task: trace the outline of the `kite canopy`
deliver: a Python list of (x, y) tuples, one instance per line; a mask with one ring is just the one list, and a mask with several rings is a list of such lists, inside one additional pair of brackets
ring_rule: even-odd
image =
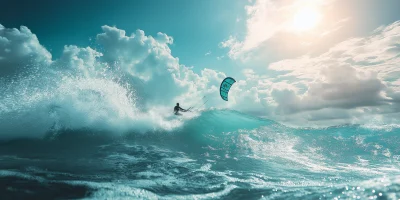
[(228, 93), (230, 89), (233, 84), (233, 83), (237, 82), (233, 79), (234, 78), (228, 77), (224, 79), (221, 84), (220, 89), (220, 95), (223, 100), (228, 101)]

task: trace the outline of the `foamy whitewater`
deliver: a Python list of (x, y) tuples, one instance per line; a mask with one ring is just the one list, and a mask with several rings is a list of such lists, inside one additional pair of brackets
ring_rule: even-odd
[(121, 76), (105, 71), (89, 78), (62, 71), (44, 72), (39, 71), (2, 80), (0, 107), (0, 199), (230, 199), (400, 199), (400, 129), (394, 125), (379, 126), (347, 125), (325, 128), (291, 128), (270, 120), (259, 118), (232, 110), (210, 109), (198, 110), (179, 117), (172, 115), (172, 107), (161, 106), (145, 107), (135, 87)]

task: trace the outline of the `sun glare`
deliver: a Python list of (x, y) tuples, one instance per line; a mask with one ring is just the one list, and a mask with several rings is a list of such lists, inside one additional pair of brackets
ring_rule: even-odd
[(319, 12), (315, 9), (310, 7), (303, 7), (296, 12), (293, 19), (293, 28), (298, 31), (306, 31), (311, 29), (315, 27), (319, 22), (321, 18), (321, 16)]

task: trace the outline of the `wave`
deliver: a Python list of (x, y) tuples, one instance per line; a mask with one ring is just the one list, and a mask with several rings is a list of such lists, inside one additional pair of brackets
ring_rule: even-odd
[[(269, 150), (277, 150), (288, 153), (293, 152), (315, 152), (332, 158), (345, 159), (357, 159), (353, 155), (366, 156), (370, 158), (383, 157), (389, 158), (400, 154), (399, 136), (400, 128), (393, 126), (373, 127), (362, 125), (347, 125), (324, 128), (297, 128), (289, 127), (273, 121), (230, 110), (207, 110), (191, 113), (186, 113), (190, 116), (174, 116), (167, 108), (156, 108), (143, 112), (136, 108), (134, 103), (126, 97), (127, 91), (111, 82), (103, 83), (109, 85), (105, 87), (94, 87), (99, 80), (92, 80), (81, 84), (78, 80), (74, 80), (75, 89), (64, 90), (57, 87), (62, 95), (54, 93), (47, 97), (43, 92), (38, 94), (39, 98), (29, 99), (31, 103), (11, 112), (2, 112), (0, 116), (2, 130), (1, 139), (44, 138), (49, 136), (63, 138), (73, 138), (79, 135), (95, 135), (100, 138), (101, 134), (143, 140), (159, 141), (169, 138), (174, 146), (176, 138), (181, 138), (175, 143), (184, 143), (197, 146), (205, 146), (227, 149), (240, 149), (255, 152), (260, 151), (261, 155), (270, 156)], [(316, 154), (317, 158), (322, 156)], [(81, 97), (84, 93), (85, 97)]]
[(172, 113), (167, 111), (165, 107), (161, 106), (145, 107), (136, 93), (135, 88), (124, 79), (111, 73), (97, 75), (92, 77), (87, 77), (81, 76), (67, 72), (32, 72), (30, 76), (17, 77), (16, 80), (2, 80), (3, 86), (0, 90), (3, 95), (0, 98), (0, 139), (37, 138), (41, 138), (50, 132), (55, 133), (64, 130), (70, 130), (89, 129), (95, 131), (106, 131), (115, 134), (122, 134), (128, 131), (145, 132), (156, 129), (169, 130), (182, 124), (179, 120), (169, 119)]
[[(205, 155), (217, 157), (224, 157), (232, 159), (238, 156), (245, 156), (276, 163), (281, 159), (281, 167), (287, 166), (288, 163), (295, 164), (312, 171), (321, 170), (336, 171), (357, 166), (372, 173), (381, 173), (381, 167), (385, 165), (388, 171), (392, 170), (396, 171), (400, 170), (392, 163), (398, 163), (398, 159), (400, 154), (400, 129), (396, 127), (389, 129), (373, 129), (360, 125), (348, 125), (323, 128), (296, 128), (288, 127), (270, 120), (254, 117), (237, 112), (225, 110), (216, 110), (202, 113), (200, 117), (191, 120), (186, 123), (179, 132), (180, 142), (188, 144), (191, 147), (185, 150), (204, 148), (206, 145)], [(336, 164), (341, 162), (341, 166)]]
[[(172, 129), (147, 129), (145, 134), (139, 134), (135, 128), (129, 129), (122, 135), (114, 134), (108, 130), (99, 131), (95, 129), (86, 128), (78, 129), (66, 129), (58, 131), (56, 135), (51, 134), (43, 140), (35, 140), (37, 144), (32, 146), (47, 146), (47, 149), (52, 148), (65, 147), (69, 145), (76, 149), (88, 149), (95, 146), (109, 144), (116, 141), (126, 140), (143, 145), (155, 145), (203, 156), (209, 160), (222, 159), (234, 161), (243, 157), (248, 157), (260, 161), (273, 162), (283, 168), (289, 164), (296, 165), (305, 170), (320, 171), (338, 171), (359, 167), (359, 171), (366, 170), (372, 173), (382, 173), (382, 169), (398, 171), (393, 163), (397, 163), (400, 156), (400, 129), (396, 128), (389, 129), (372, 129), (358, 125), (349, 125), (324, 128), (294, 128), (285, 126), (276, 122), (229, 110), (206, 110), (188, 118), (174, 117), (167, 122), (179, 121), (180, 125)], [(22, 143), (12, 143), (17, 147), (26, 146), (29, 140)]]
[[(249, 159), (248, 163), (240, 165), (257, 170), (258, 162), (265, 162), (271, 170), (287, 169), (289, 164), (291, 170), (315, 171), (346, 172), (379, 174), (398, 171), (397, 162), (400, 152), (399, 127), (387, 125), (381, 126), (355, 125), (347, 125), (324, 128), (298, 128), (285, 126), (277, 122), (230, 110), (213, 109), (185, 113), (181, 116), (172, 115), (172, 108), (160, 105), (146, 105), (143, 101), (143, 97), (139, 96), (129, 80), (115, 72), (105, 72), (89, 77), (61, 71), (46, 71), (29, 74), (14, 81), (6, 81), (1, 89), (0, 106), (0, 141), (18, 140), (1, 147), (4, 152), (26, 151), (53, 152), (63, 153), (62, 147), (78, 154), (96, 148), (100, 145), (108, 145), (115, 141), (127, 140), (139, 145), (154, 145), (192, 154), (210, 161), (223, 160), (233, 167), (238, 160)], [(26, 140), (34, 137), (37, 140)]]
[[(393, 193), (393, 189), (398, 187), (397, 179), (400, 174), (400, 146), (399, 129), (395, 127), (388, 129), (373, 129), (359, 125), (347, 125), (325, 128), (298, 128), (288, 127), (273, 121), (229, 110), (206, 110), (184, 118), (173, 116), (164, 118), (168, 122), (176, 120), (182, 124), (171, 129), (146, 130), (146, 134), (140, 134), (134, 127), (121, 135), (111, 133), (107, 130), (100, 131), (96, 129), (86, 128), (61, 130), (55, 135), (41, 139), (21, 139), (0, 143), (0, 159), (3, 166), (13, 166), (12, 170), (0, 172), (0, 179), (12, 183), (12, 187), (20, 187), (17, 182), (22, 178), (32, 184), (42, 180), (58, 189), (67, 187), (75, 196), (60, 192), (56, 194), (66, 198), (105, 198), (129, 197), (134, 198), (199, 198), (205, 194), (217, 197), (235, 197), (239, 195), (255, 198), (260, 196), (281, 198), (302, 197), (336, 197), (340, 195), (368, 197), (376, 190), (376, 196), (381, 192), (383, 196)], [(40, 187), (36, 195), (53, 195)], [(5, 194), (16, 195), (17, 192), (5, 191)], [(381, 179), (385, 181), (386, 186), (379, 185)], [(27, 165), (36, 167), (25, 169)]]

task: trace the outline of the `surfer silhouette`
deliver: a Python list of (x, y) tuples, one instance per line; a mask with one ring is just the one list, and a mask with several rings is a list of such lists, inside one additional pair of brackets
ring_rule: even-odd
[(179, 111), (186, 112), (189, 110), (184, 109), (179, 106), (179, 104), (178, 102), (174, 108), (174, 114), (176, 115), (180, 115), (179, 112)]

